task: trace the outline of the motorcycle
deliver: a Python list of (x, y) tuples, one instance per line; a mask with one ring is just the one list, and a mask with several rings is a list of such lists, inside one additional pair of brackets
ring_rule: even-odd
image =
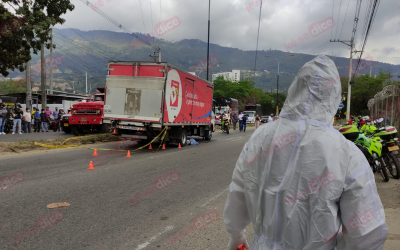
[(59, 119), (54, 119), (53, 115), (52, 117), (51, 115), (48, 119), (48, 126), (49, 130), (53, 130), (53, 132), (57, 132), (57, 131), (60, 126), (60, 121), (61, 115), (57, 118)]
[(371, 127), (366, 130), (366, 135), (370, 138), (379, 138), (382, 142), (382, 158), (384, 164), (388, 169), (393, 178), (398, 179), (400, 178), (400, 163), (396, 156), (399, 150), (398, 138), (395, 138), (397, 131), (395, 127), (391, 126), (382, 127), (378, 129), (372, 125), (366, 125)]
[(228, 119), (224, 119), (221, 123), (221, 128), (223, 132), (229, 134), (229, 124)]
[(341, 128), (339, 131), (341, 133), (349, 140), (354, 142), (355, 144), (360, 150), (364, 155), (369, 163), (371, 168), (374, 173), (378, 172), (386, 183), (390, 180), (387, 172), (387, 167), (383, 160), (382, 155), (382, 141), (379, 137), (373, 138), (369, 138), (364, 134), (359, 132), (357, 127), (354, 125), (349, 125)]

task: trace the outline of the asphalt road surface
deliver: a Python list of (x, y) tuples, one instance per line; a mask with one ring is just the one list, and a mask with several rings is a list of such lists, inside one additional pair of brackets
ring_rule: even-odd
[[(88, 149), (66, 149), (26, 153), (16, 156), (0, 156), (0, 179), (15, 174), (16, 183), (12, 186), (3, 183), (0, 192), (0, 249), (85, 249), (94, 250), (121, 249), (140, 250), (144, 249), (205, 250), (226, 249), (229, 238), (224, 225), (222, 215), (234, 166), (243, 146), (255, 129), (250, 127), (246, 133), (233, 131), (228, 135), (220, 132), (216, 133), (210, 142), (199, 140), (200, 144), (196, 146), (187, 145), (179, 150), (175, 145), (156, 152), (146, 149), (135, 152), (131, 151), (131, 158), (126, 158), (126, 152), (120, 152), (97, 150), (99, 156), (92, 156), (93, 151)], [(126, 142), (113, 142), (97, 148), (124, 149), (127, 145), (132, 150), (139, 146)], [(388, 199), (393, 200), (393, 187), (398, 191), (398, 180), (391, 179), (386, 185)], [(56, 202), (68, 202), (70, 206), (48, 210), (47, 205)], [(398, 219), (398, 204), (392, 202), (394, 221)], [(390, 227), (394, 242), (398, 242), (396, 230)], [(252, 229), (250, 224), (247, 233), (250, 242)], [(87, 170), (92, 159), (95, 170)]]

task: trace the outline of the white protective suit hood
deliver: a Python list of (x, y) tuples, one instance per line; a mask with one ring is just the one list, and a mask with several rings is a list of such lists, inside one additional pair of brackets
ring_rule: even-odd
[(234, 235), (241, 235), (248, 224), (252, 223), (255, 235), (250, 250), (301, 249), (381, 249), (388, 234), (382, 205), (376, 189), (374, 176), (365, 157), (353, 143), (345, 139), (332, 125), (341, 97), (341, 85), (339, 75), (334, 62), (325, 55), (319, 55), (302, 67), (292, 83), (279, 120), (262, 126), (256, 130), (244, 147), (235, 166), (224, 212), (224, 219), (228, 232)]

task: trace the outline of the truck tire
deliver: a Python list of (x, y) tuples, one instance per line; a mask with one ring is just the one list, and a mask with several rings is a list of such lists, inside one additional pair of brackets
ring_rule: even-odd
[(85, 133), (81, 133), (83, 132), (77, 127), (79, 126), (71, 126), (71, 130), (74, 135), (76, 136), (80, 136), (84, 134)]
[(210, 130), (207, 131), (206, 129), (206, 134), (204, 138), (204, 140), (208, 141), (211, 140), (212, 136), (212, 129), (210, 126)]
[(105, 134), (105, 133), (109, 133), (110, 129), (108, 128), (107, 124), (103, 124), (101, 125), (100, 126), (100, 133)]
[(179, 134), (179, 138), (178, 142), (181, 144), (181, 148), (182, 147), (186, 146), (187, 137), (187, 133), (185, 129), (181, 129)]

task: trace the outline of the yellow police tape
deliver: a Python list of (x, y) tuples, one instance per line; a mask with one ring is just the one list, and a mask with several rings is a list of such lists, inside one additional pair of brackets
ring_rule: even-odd
[[(35, 145), (47, 148), (81, 148), (90, 149), (94, 150), (94, 149), (98, 150), (113, 151), (124, 152), (129, 150), (108, 149), (87, 147), (81, 146), (79, 144), (63, 145), (68, 141), (74, 139), (87, 137), (91, 137), (91, 135), (87, 135), (89, 136), (72, 137), (67, 139), (60, 145), (49, 145), (36, 142), (34, 143)], [(132, 152), (135, 151), (140, 150), (146, 147), (152, 143), (162, 134), (161, 141), (161, 142), (164, 140), (168, 127), (165, 127), (160, 133), (160, 134), (156, 136), (153, 140), (145, 145), (134, 150), (132, 150)], [(156, 151), (156, 153), (161, 146), (162, 144), (162, 142)]]

